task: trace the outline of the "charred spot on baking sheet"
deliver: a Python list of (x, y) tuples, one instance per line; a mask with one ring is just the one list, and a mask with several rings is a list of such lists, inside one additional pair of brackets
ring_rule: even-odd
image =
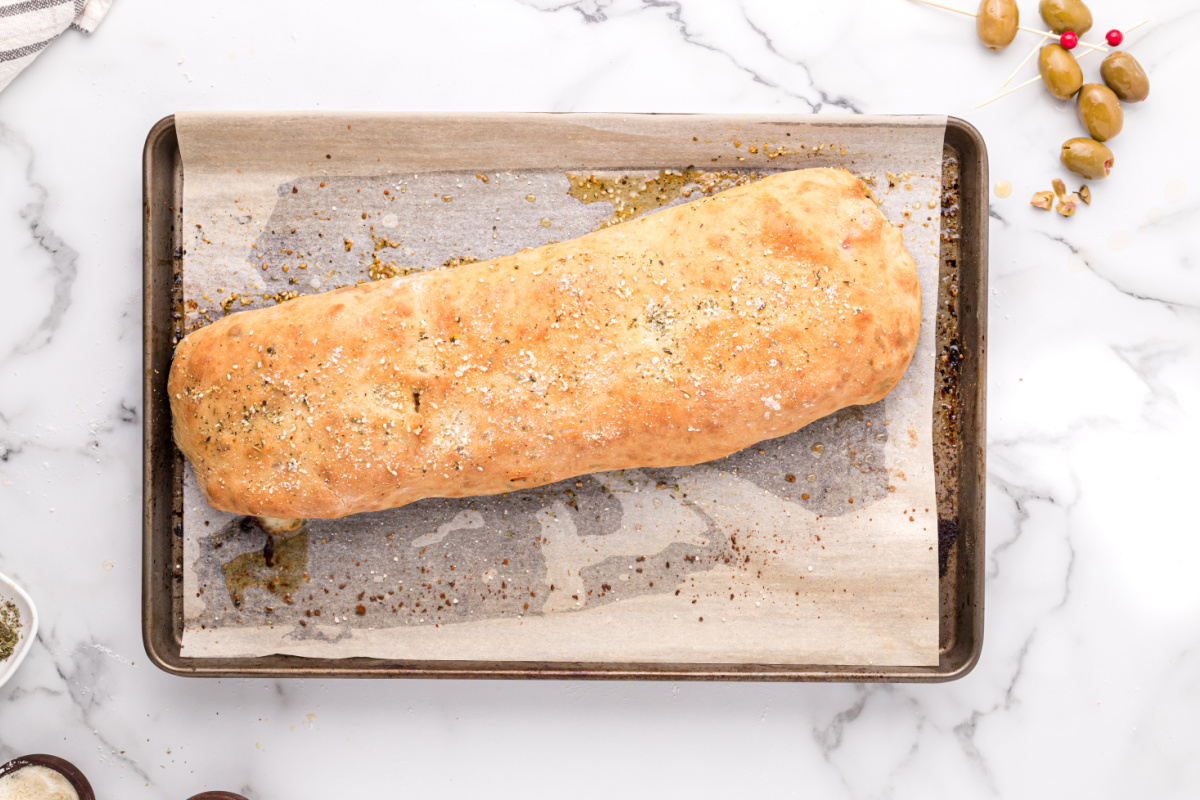
[(939, 515), (938, 524), (938, 555), (939, 577), (945, 576), (947, 569), (948, 561), (952, 546), (957, 542), (959, 532), (957, 519), (947, 519)]
[(959, 500), (956, 489), (959, 485), (959, 449), (962, 445), (960, 409), (962, 398), (963, 367), (968, 356), (960, 337), (960, 315), (962, 299), (959, 291), (962, 219), (959, 213), (960, 185), (960, 164), (952, 150), (946, 149), (943, 155), (940, 251), (941, 266), (939, 274), (935, 335), (939, 349), (935, 356), (936, 375), (933, 414), (933, 456), (936, 478), (938, 522), (938, 552), (939, 574), (944, 575), (948, 566), (951, 551), (958, 538)]

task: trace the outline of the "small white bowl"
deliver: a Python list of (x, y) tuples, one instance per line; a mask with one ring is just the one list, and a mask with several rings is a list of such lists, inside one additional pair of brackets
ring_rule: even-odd
[(38, 628), (38, 617), (36, 608), (31, 598), (21, 587), (4, 575), (0, 573), (0, 603), (11, 601), (19, 610), (21, 627), (18, 633), (18, 641), (13, 654), (6, 661), (0, 662), (0, 686), (4, 685), (10, 677), (14, 674), (29, 651), (36, 636)]

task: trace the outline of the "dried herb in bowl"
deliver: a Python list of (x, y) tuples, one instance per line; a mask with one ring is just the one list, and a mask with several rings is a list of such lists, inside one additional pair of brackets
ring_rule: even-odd
[(21, 626), (20, 612), (15, 604), (6, 600), (0, 606), (0, 664), (12, 656), (19, 641), (19, 633)]

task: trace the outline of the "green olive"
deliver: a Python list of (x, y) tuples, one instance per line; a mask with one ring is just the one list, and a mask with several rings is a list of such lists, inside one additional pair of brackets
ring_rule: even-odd
[(1039, 13), (1046, 24), (1056, 33), (1060, 34), (1068, 30), (1080, 35), (1088, 31), (1093, 25), (1092, 15), (1086, 4), (1080, 0), (1040, 0), (1039, 7)]
[(994, 51), (1002, 50), (1012, 42), (1018, 30), (1019, 16), (1016, 0), (981, 0), (977, 14), (977, 36), (985, 46)]
[(1082, 72), (1074, 56), (1058, 44), (1049, 44), (1041, 49), (1038, 60), (1038, 68), (1046, 88), (1057, 99), (1069, 99), (1082, 85), (1083, 81)]
[(1119, 134), (1123, 126), (1123, 112), (1117, 95), (1105, 85), (1090, 83), (1082, 86), (1076, 100), (1077, 112), (1081, 121), (1093, 139), (1103, 142), (1113, 138)]
[(1135, 58), (1126, 51), (1115, 51), (1105, 57), (1101, 65), (1101, 74), (1105, 83), (1116, 95), (1121, 100), (1127, 102), (1142, 102), (1149, 94), (1149, 83), (1146, 74)]
[(1112, 151), (1103, 144), (1095, 140), (1081, 137), (1067, 140), (1062, 146), (1059, 159), (1067, 169), (1088, 179), (1101, 179), (1106, 178), (1114, 162)]

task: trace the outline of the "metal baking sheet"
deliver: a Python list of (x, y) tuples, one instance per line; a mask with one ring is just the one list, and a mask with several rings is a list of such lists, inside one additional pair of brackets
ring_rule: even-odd
[(980, 137), (968, 124), (951, 118), (947, 128), (943, 186), (941, 284), (937, 333), (941, 367), (934, 407), (939, 498), (940, 604), (940, 658), (937, 668), (794, 665), (502, 663), (498, 662), (400, 662), (377, 659), (318, 659), (289, 656), (231, 659), (187, 658), (180, 656), (182, 617), (180, 590), (182, 461), (171, 440), (165, 385), (173, 345), (180, 333), (182, 249), (179, 235), (183, 175), (172, 118), (158, 123), (147, 138), (145, 161), (145, 403), (146, 489), (144, 603), (144, 634), (148, 653), (159, 666), (174, 673), (196, 675), (297, 675), (494, 677), (724, 678), (810, 680), (946, 680), (967, 673), (977, 657), (982, 634), (982, 577), (983, 373), (986, 285), (986, 158)]

